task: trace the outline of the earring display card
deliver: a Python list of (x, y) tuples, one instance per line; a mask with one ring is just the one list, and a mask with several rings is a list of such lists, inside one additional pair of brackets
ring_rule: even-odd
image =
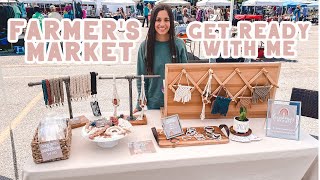
[(92, 109), (92, 113), (93, 111), (94, 116), (101, 116), (101, 112), (99, 106), (98, 101), (92, 101), (94, 102), (90, 102), (91, 107)]
[(172, 116), (166, 117), (162, 119), (162, 124), (164, 131), (165, 134), (167, 138), (168, 139), (179, 136), (184, 134), (183, 130), (182, 130), (178, 115), (174, 115)]
[(148, 141), (144, 141), (132, 142), (128, 143), (129, 150), (131, 155), (141, 154), (148, 153), (156, 153), (156, 151), (153, 143), (152, 140), (146, 140)]
[[(268, 104), (267, 120), (266, 127), (266, 136), (271, 137), (287, 139), (295, 140), (299, 140), (300, 127), (301, 109), (301, 102), (295, 101), (296, 102), (289, 101), (285, 101), (273, 100), (269, 99)], [(295, 105), (290, 105), (293, 104)]]

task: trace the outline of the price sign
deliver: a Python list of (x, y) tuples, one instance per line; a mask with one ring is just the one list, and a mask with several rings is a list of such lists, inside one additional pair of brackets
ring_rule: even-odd
[(40, 144), (40, 151), (44, 162), (45, 161), (46, 161), (54, 159), (63, 157), (63, 156), (59, 141), (57, 140), (53, 141), (51, 141), (43, 143)]

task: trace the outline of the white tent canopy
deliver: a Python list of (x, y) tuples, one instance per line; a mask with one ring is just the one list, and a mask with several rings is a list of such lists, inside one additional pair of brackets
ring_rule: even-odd
[(282, 6), (282, 5), (284, 2), (284, 0), (249, 0), (241, 4), (244, 6)]
[(176, 6), (185, 6), (190, 5), (190, 2), (189, 2), (182, 0), (160, 0), (155, 3), (156, 5), (160, 3), (169, 4), (167, 5)]
[[(22, 0), (23, 3), (34, 3), (49, 4), (58, 4), (71, 3), (74, 1), (72, 0)], [(94, 0), (75, 0), (75, 2), (80, 2), (84, 4), (89, 4), (96, 5), (96, 1)], [(0, 0), (0, 1), (4, 1), (2, 0)]]
[(135, 6), (135, 2), (132, 0), (101, 0), (101, 5), (103, 6), (102, 8), (103, 10), (106, 6), (108, 8), (110, 12), (116, 12), (117, 9), (121, 7), (122, 7), (124, 11), (126, 11), (126, 7), (129, 6)]
[(200, 7), (211, 6), (231, 6), (231, 2), (226, 0), (202, 0), (204, 1), (197, 2), (197, 4), (196, 5)]
[(0, 0), (0, 3), (8, 3), (17, 2), (15, 0)]
[(135, 4), (136, 3), (132, 0), (101, 0), (101, 4), (104, 5), (112, 5), (127, 6), (134, 6)]

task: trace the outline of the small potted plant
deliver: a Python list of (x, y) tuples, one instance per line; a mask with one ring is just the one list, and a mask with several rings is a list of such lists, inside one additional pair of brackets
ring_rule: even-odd
[(238, 133), (247, 133), (249, 130), (249, 119), (246, 117), (247, 111), (245, 107), (241, 107), (240, 110), (240, 115), (236, 117), (234, 117), (233, 129)]

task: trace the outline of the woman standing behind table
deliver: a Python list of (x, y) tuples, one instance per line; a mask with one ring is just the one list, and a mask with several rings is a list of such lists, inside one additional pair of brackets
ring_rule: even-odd
[[(162, 76), (159, 78), (145, 79), (145, 90), (147, 101), (147, 105), (148, 109), (159, 109), (164, 106), (164, 96), (162, 91), (163, 87), (163, 80), (165, 77), (165, 63), (187, 63), (187, 52), (186, 47), (183, 40), (175, 37), (173, 15), (170, 6), (164, 4), (160, 4), (155, 6), (151, 14), (150, 26), (148, 32), (146, 40), (141, 43), (138, 54), (137, 67), (137, 75), (149, 75), (153, 74)], [(141, 80), (137, 80), (137, 88), (140, 96)], [(141, 110), (138, 103), (134, 112)]]

